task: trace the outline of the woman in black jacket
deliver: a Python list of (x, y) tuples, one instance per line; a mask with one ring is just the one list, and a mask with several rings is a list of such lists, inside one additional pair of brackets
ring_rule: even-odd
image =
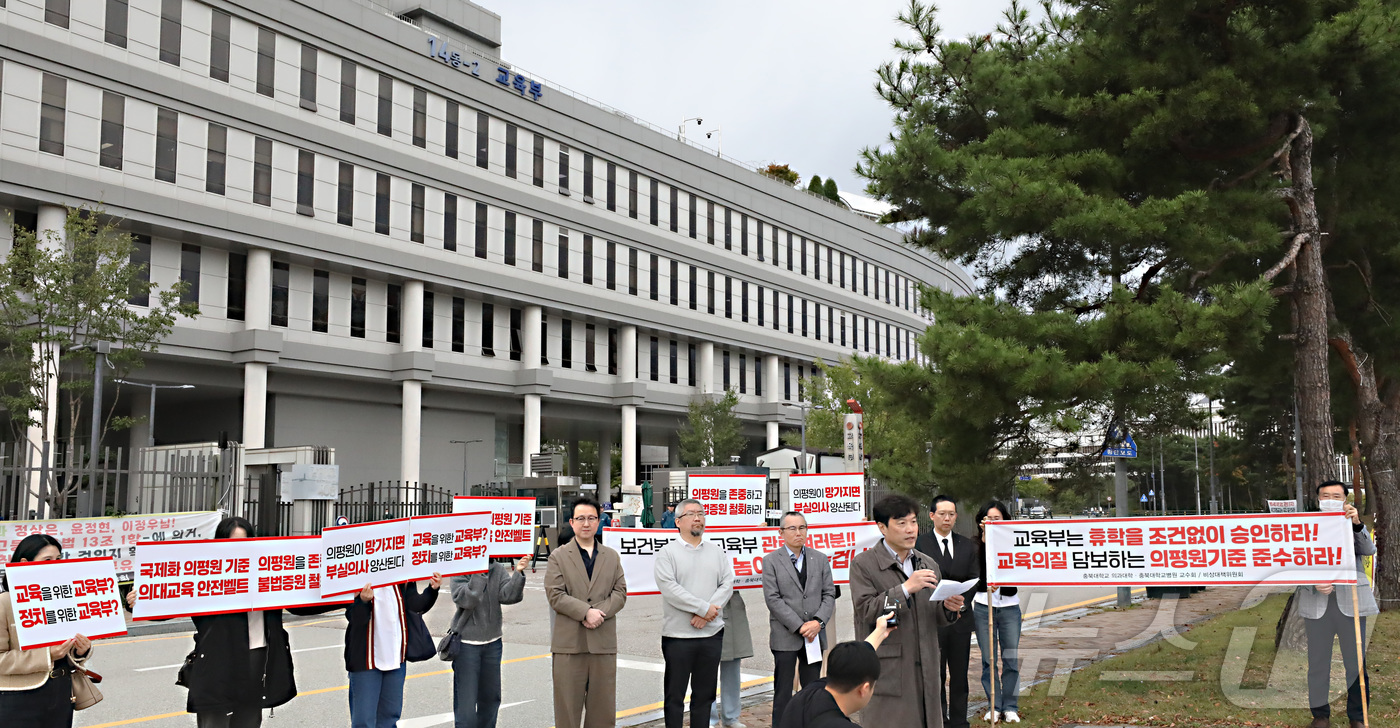
[[(395, 728), (402, 711), (403, 693), (409, 650), (409, 630), (422, 625), (421, 615), (434, 606), (441, 583), (441, 575), (434, 572), (427, 589), (420, 593), (415, 582), (375, 588), (367, 584), (346, 609), (347, 625), (344, 655), (349, 679), (349, 699), (352, 728)], [(426, 657), (435, 653), (429, 638)]]
[[(990, 501), (977, 512), (975, 520), (978, 528), (981, 571), (973, 602), (973, 613), (982, 665), (982, 685), (992, 707), (982, 719), (994, 723), (1001, 721), (1012, 723), (1022, 722), (1018, 712), (1019, 668), (1018, 651), (1022, 618), (1016, 587), (993, 587), (989, 593), (986, 576), (989, 572), (984, 521), (1010, 520), (1010, 511), (1000, 501)], [(999, 651), (1001, 655), (1001, 670), (996, 681), (996, 695), (992, 690), (992, 677), (996, 667), (994, 654)], [(994, 612), (994, 625), (989, 618)]]
[[(277, 708), (297, 695), (293, 672), (293, 662), (287, 633), (282, 624), (282, 609), (191, 617), (196, 629), (194, 649), (188, 656), (177, 681), (188, 689), (187, 711), (196, 714), (198, 728), (257, 728), (261, 725), (263, 708)], [(244, 518), (230, 517), (222, 520), (216, 528), (215, 538), (248, 538), (254, 531), (253, 526)], [(300, 615), (320, 614), (344, 608), (343, 604), (287, 610)], [(135, 607), (136, 593), (134, 589), (127, 596), (128, 608)]]

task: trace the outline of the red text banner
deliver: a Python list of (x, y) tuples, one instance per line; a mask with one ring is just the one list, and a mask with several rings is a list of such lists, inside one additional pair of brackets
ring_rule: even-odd
[(243, 539), (249, 548), (250, 564), (253, 568), (250, 584), (251, 609), (264, 610), (349, 602), (354, 597), (323, 598), (321, 591), (321, 565), (322, 557), (320, 536), (300, 536), (296, 537)]
[(333, 596), (357, 592), (368, 584), (373, 587), (387, 586), (414, 580), (409, 569), (409, 544), (411, 540), (410, 519), (405, 518), (361, 524), (324, 528), (321, 537), (322, 559), (322, 596)]
[(131, 582), (135, 571), (135, 551), (138, 543), (144, 541), (164, 542), (169, 541), (211, 539), (223, 514), (216, 511), (34, 521), (0, 521), (0, 574), (4, 574), (5, 566), (20, 541), (27, 536), (37, 533), (50, 535), (59, 541), (63, 549), (62, 559), (73, 560), (101, 557), (112, 558), (120, 583)]
[(989, 584), (1012, 586), (1086, 586), (1308, 584), (1350, 584), (1356, 581), (1352, 523), (1341, 513), (1299, 513), (1092, 519), (987, 521)]
[(809, 525), (847, 523), (859, 521), (865, 517), (864, 494), (864, 475), (860, 473), (842, 473), (838, 474), (789, 474), (789, 488), (791, 503), (791, 510), (803, 514)]
[[(665, 545), (680, 538), (679, 531), (670, 529), (610, 528), (605, 532), (605, 543), (619, 552), (627, 582), (629, 595), (659, 594), (654, 575), (655, 556)], [(762, 557), (784, 545), (777, 528), (769, 526), (755, 527), (722, 527), (705, 530), (704, 538), (722, 548), (730, 558), (735, 577), (734, 588), (762, 588)], [(873, 522), (818, 525), (809, 528), (807, 546), (825, 553), (830, 559), (835, 584), (848, 584), (850, 563), (855, 555), (874, 546), (880, 539), (878, 528)]]
[(125, 635), (126, 630), (117, 577), (112, 559), (105, 557), (56, 561), (22, 562), (11, 564), (7, 575), (12, 613), (20, 649), (27, 650), (59, 645), (80, 633), (92, 639)]
[(711, 527), (728, 526), (761, 526), (765, 525), (767, 475), (691, 475), (687, 477), (688, 497), (700, 501), (705, 510), (706, 525)]
[(133, 617), (138, 620), (247, 611), (251, 609), (257, 559), (253, 539), (215, 539), (174, 543), (143, 542), (137, 545), (134, 591), (138, 594)]
[(490, 523), (489, 558), (517, 558), (533, 554), (535, 498), (526, 497), (456, 496), (453, 502), (454, 512), (462, 513), (466, 512), (489, 511), (491, 515)]
[(410, 522), (409, 557), (405, 581), (426, 579), (439, 572), (443, 577), (486, 572), (489, 567), (489, 541), (492, 512), (485, 511), (468, 513), (453, 513), (415, 517)]

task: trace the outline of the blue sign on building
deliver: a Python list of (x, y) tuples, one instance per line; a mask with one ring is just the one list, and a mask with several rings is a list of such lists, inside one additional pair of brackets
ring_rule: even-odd
[[(428, 55), (452, 67), (481, 79), (480, 61), (462, 57), (460, 52), (450, 50), (445, 40), (429, 37), (428, 42)], [(510, 90), (516, 91), (523, 97), (528, 95), (538, 102), (543, 94), (542, 82), (532, 80), (503, 66), (497, 65), (496, 82)]]

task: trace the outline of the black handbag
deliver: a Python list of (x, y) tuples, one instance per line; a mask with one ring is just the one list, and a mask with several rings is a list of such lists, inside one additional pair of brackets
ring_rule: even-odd
[(176, 676), (175, 685), (188, 688), (189, 684), (188, 680), (189, 676), (189, 672), (198, 652), (198, 646), (196, 646), (185, 658)]
[(439, 642), (437, 653), (440, 660), (447, 662), (454, 662), (459, 653), (461, 642), (459, 634), (450, 629)]
[(405, 659), (409, 662), (420, 662), (430, 659), (438, 652), (434, 645), (429, 631), (420, 613), (405, 609), (406, 641)]

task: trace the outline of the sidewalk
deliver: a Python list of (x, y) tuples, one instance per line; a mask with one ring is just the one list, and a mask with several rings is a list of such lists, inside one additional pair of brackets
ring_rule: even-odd
[[(1252, 589), (1248, 587), (1213, 587), (1185, 599), (1146, 600), (1141, 593), (1134, 595), (1134, 606), (1127, 609), (1116, 609), (1111, 600), (1039, 616), (1033, 605), (1026, 606), (1031, 617), (1025, 620), (1020, 645), (1022, 691), (1035, 683), (1068, 681), (1073, 670), (1163, 638), (1173, 638), (1188, 631), (1191, 625), (1242, 607)], [(745, 689), (740, 721), (750, 728), (771, 728), (771, 680)], [(969, 664), (970, 706), (970, 723), (976, 725), (987, 704), (981, 685), (981, 657), (975, 639)], [(619, 725), (660, 728), (665, 724), (657, 710), (619, 720)]]

